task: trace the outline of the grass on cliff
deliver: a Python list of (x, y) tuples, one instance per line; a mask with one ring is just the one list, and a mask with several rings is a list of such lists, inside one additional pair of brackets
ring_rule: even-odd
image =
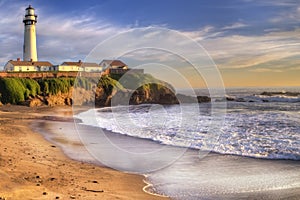
[(41, 87), (41, 91), (42, 91), (44, 95), (55, 95), (59, 93), (59, 92), (63, 93), (67, 93), (74, 84), (74, 78), (49, 78), (45, 79), (39, 79), (38, 82)]
[(119, 90), (123, 90), (124, 88), (118, 81), (114, 79), (109, 76), (105, 75), (100, 78), (98, 82), (97, 87), (101, 87), (103, 88), (106, 95), (110, 95), (112, 92), (114, 88), (115, 88)]
[(2, 103), (7, 104), (5, 103), (17, 104), (27, 99), (31, 96), (35, 96), (40, 93), (40, 87), (38, 83), (34, 80), (33, 79), (15, 78), (0, 78), (0, 99)]
[(71, 88), (75, 85), (77, 87), (81, 87), (86, 89), (90, 89), (92, 84), (91, 80), (86, 78), (70, 78), (62, 77), (60, 78), (52, 78), (40, 79), (36, 80), (27, 78), (0, 78), (0, 101), (4, 104), (10, 103), (13, 104), (18, 104), (26, 100), (30, 97), (34, 97), (38, 95), (55, 95), (59, 93), (65, 93), (69, 92)]
[(119, 90), (129, 89), (136, 90), (147, 90), (154, 93), (161, 90), (166, 86), (172, 90), (172, 87), (164, 81), (159, 80), (148, 74), (133, 74), (128, 74), (124, 77), (118, 76), (117, 75), (103, 76), (99, 79), (93, 78), (87, 78), (83, 77), (73, 78), (62, 77), (58, 78), (48, 78), (40, 79), (36, 80), (27, 78), (0, 78), (0, 101), (5, 104), (9, 103), (14, 104), (18, 104), (26, 100), (31, 97), (34, 97), (38, 95), (48, 96), (49, 95), (55, 95), (59, 93), (66, 93), (70, 91), (71, 87), (80, 87), (90, 91), (95, 84), (99, 87), (103, 88), (106, 95), (111, 95), (114, 89)]
[(128, 73), (124, 76), (117, 74), (111, 74), (110, 76), (111, 78), (116, 80), (125, 88), (135, 90), (147, 90), (154, 91), (152, 92), (158, 91), (166, 87), (167, 87), (174, 91), (174, 88), (169, 84), (154, 77), (150, 74), (129, 73)]

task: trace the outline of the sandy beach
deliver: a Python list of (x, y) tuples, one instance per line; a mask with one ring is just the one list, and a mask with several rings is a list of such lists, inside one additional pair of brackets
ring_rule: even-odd
[(67, 115), (73, 112), (71, 107), (55, 108), (44, 107), (36, 108), (30, 108), (22, 106), (2, 106), (0, 109), (0, 140), (2, 141), (0, 145), (0, 199), (11, 199), (15, 200), (20, 199), (105, 199), (109, 200), (114, 199), (168, 199), (162, 197), (150, 195), (144, 192), (143, 189), (146, 185), (143, 181), (144, 177), (139, 175), (129, 174), (117, 171), (109, 168), (83, 162), (75, 161), (67, 157), (58, 146), (48, 141), (39, 133), (31, 129), (32, 122), (43, 119), (48, 119), (42, 116), (48, 116), (54, 113), (58, 114), (63, 113)]

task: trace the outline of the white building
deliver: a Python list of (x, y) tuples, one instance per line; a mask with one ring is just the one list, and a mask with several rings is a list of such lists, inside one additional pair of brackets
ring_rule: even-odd
[(15, 61), (12, 60), (8, 61), (4, 67), (4, 71), (13, 72), (29, 72), (40, 71), (38, 72), (52, 71), (54, 70), (53, 66), (54, 65), (47, 61), (20, 61), (20, 59), (19, 59)]
[(104, 70), (108, 69), (106, 68), (121, 69), (128, 69), (128, 66), (126, 64), (119, 60), (102, 60), (99, 65), (103, 67)]
[(61, 65), (55, 66), (55, 70), (58, 71), (77, 71), (94, 72), (100, 72), (102, 71), (102, 67), (96, 63), (83, 62), (80, 60), (77, 62), (63, 62)]

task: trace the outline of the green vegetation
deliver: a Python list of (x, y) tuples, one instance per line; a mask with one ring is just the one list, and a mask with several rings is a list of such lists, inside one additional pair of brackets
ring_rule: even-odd
[(23, 79), (19, 79), (22, 83), (26, 89), (25, 94), (25, 99), (26, 99), (30, 96), (34, 97), (35, 96), (39, 94), (40, 94), (41, 90), (40, 91), (40, 86), (35, 80), (31, 79), (27, 79), (21, 78)]
[(116, 80), (106, 75), (107, 76), (102, 76), (99, 80), (97, 86), (97, 87), (101, 87), (103, 88), (106, 95), (110, 95), (112, 92), (114, 88), (122, 90), (123, 89), (125, 88)]
[(84, 77), (72, 78), (65, 77), (55, 78), (44, 78), (40, 79), (20, 78), (0, 78), (0, 101), (5, 104), (9, 103), (14, 104), (18, 104), (30, 98), (33, 98), (39, 95), (45, 96), (54, 95), (61, 93), (66, 93), (70, 91), (71, 87), (78, 87), (83, 88), (87, 90), (95, 89), (95, 86), (102, 88), (107, 96), (112, 94), (113, 90), (124, 90), (124, 88), (134, 90), (146, 90), (154, 94), (159, 91), (168, 86), (172, 91), (172, 87), (165, 82), (159, 80), (148, 74), (142, 74), (132, 73), (122, 77), (121, 75), (110, 75), (102, 76), (100, 79), (96, 78), (88, 78)]
[(38, 82), (41, 87), (41, 91), (42, 91), (44, 95), (55, 95), (59, 93), (59, 92), (63, 93), (67, 93), (74, 84), (74, 82), (75, 78), (48, 78), (46, 79), (39, 79)]
[(87, 90), (91, 90), (92, 86), (92, 85), (96, 85), (98, 81), (98, 78), (91, 78), (81, 77), (77, 77), (75, 80), (75, 84), (74, 82), (75, 87), (78, 87), (83, 88)]
[(40, 87), (38, 83), (32, 79), (12, 78), (1, 78), (0, 81), (0, 99), (2, 103), (9, 103), (16, 104), (23, 101), (27, 99), (31, 96), (35, 96), (40, 93)]
[(110, 77), (120, 82), (124, 88), (136, 90), (136, 89), (140, 90), (144, 90), (157, 91), (163, 88), (164, 87), (168, 87), (172, 90), (174, 90), (172, 86), (165, 82), (157, 79), (152, 76), (153, 75), (147, 74), (129, 73), (124, 76), (116, 74), (114, 74), (110, 75)]
[(70, 88), (74, 86), (84, 88), (88, 90), (91, 89), (92, 83), (97, 83), (96, 79), (79, 78), (75, 79), (76, 78), (70, 78), (62, 77), (60, 78), (50, 78), (40, 79), (36, 80), (28, 78), (0, 78), (0, 101), (5, 104), (9, 103), (14, 104), (18, 104), (30, 98), (30, 97), (34, 97), (38, 95), (55, 95), (59, 93), (65, 93), (69, 92)]

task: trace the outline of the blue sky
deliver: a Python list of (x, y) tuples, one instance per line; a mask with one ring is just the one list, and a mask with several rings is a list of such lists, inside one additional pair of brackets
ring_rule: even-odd
[[(84, 60), (95, 46), (113, 35), (135, 28), (152, 27), (162, 27), (178, 31), (202, 45), (216, 64), (222, 75), (226, 86), (271, 86), (300, 85), (300, 0), (184, 0), (180, 1), (172, 0), (101, 0), (87, 0), (83, 1), (69, 0), (34, 1), (0, 0), (0, 66), (4, 65), (10, 59), (22, 58), (23, 28), (22, 20), (25, 8), (30, 4), (35, 8), (38, 16), (37, 31), (38, 56), (40, 60), (48, 60), (55, 64), (59, 64), (67, 60)], [(192, 50), (186, 53), (193, 54)]]

